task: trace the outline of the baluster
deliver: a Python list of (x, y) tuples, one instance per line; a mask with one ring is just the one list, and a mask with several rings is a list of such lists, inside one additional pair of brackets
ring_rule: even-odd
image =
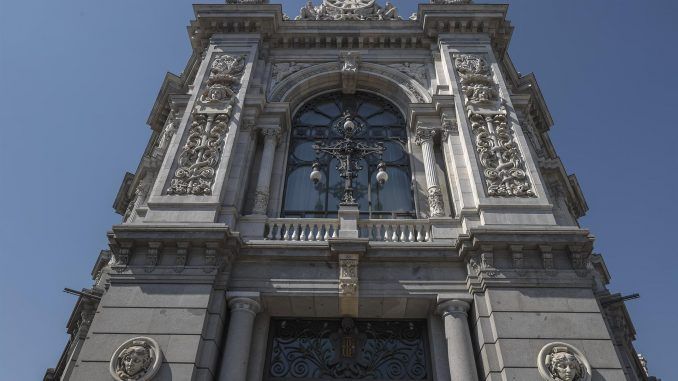
[(417, 242), (424, 242), (424, 238), (423, 231), (424, 227), (425, 226), (421, 225), (419, 226), (418, 227), (417, 238)]
[(391, 242), (397, 242), (398, 240), (397, 227), (399, 226), (395, 225), (390, 225), (391, 230), (392, 228), (392, 233)]
[(294, 241), (300, 240), (299, 239), (299, 235), (300, 225), (294, 223), (293, 225), (292, 223), (292, 235), (291, 239)]
[(283, 224), (281, 229), (284, 229), (283, 240), (288, 241), (291, 239), (290, 224)]
[(408, 242), (415, 242), (414, 229), (414, 225), (408, 225), (408, 231), (409, 233), (408, 238)]
[(407, 242), (406, 239), (405, 229), (406, 225), (399, 225), (400, 233), (401, 231), (400, 235), (399, 240), (400, 238), (400, 242)]
[(332, 224), (333, 231), (332, 236), (332, 238), (338, 238), (338, 232), (340, 228), (341, 227), (337, 224)]
[(383, 240), (384, 242), (388, 242), (390, 239), (389, 230), (389, 226), (385, 225), (382, 225), (383, 235), (382, 234)]
[(430, 227), (426, 226), (425, 241), (426, 242), (430, 242), (431, 238), (429, 228)]
[(327, 224), (329, 225), (324, 225), (325, 227), (325, 233), (323, 237), (323, 240), (326, 241), (330, 238), (330, 229), (331, 225)]
[(322, 239), (322, 230), (323, 224), (315, 224), (314, 227), (315, 228), (317, 229), (316, 233), (314, 237), (314, 241), (321, 241)]
[(302, 241), (306, 241), (306, 224), (302, 224), (300, 225), (299, 234), (299, 240)]

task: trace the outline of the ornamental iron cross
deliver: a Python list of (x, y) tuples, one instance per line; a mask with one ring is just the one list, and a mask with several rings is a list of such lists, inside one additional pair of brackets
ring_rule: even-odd
[[(355, 119), (353, 115), (347, 110), (340, 119), (333, 124), (333, 128), (343, 136), (343, 139), (333, 144), (318, 143), (313, 145), (316, 154), (323, 153), (329, 154), (338, 160), (336, 168), (341, 176), (344, 180), (344, 188), (342, 200), (340, 205), (349, 206), (353, 206), (357, 205), (356, 201), (354, 197), (353, 180), (358, 177), (358, 173), (364, 168), (359, 163), (362, 159), (370, 155), (379, 155), (380, 159), (386, 148), (380, 143), (374, 145), (370, 145), (355, 141), (353, 137), (364, 128), (364, 125)], [(316, 162), (313, 167), (317, 167), (320, 165)]]

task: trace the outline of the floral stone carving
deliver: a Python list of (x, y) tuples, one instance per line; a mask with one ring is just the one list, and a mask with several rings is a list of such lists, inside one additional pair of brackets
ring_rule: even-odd
[(492, 197), (531, 197), (535, 196), (532, 186), (526, 173), (524, 160), (515, 140), (512, 129), (508, 125), (504, 109), (497, 114), (486, 115), (469, 112), (469, 119), (472, 131), (475, 137), (474, 143), (483, 169), (488, 195)]
[(589, 363), (581, 351), (569, 344), (561, 342), (553, 342), (544, 346), (538, 354), (538, 368), (540, 373), (544, 380), (549, 381), (590, 381), (591, 377), (591, 368)]
[(154, 339), (147, 337), (135, 337), (124, 342), (114, 353), (111, 359), (109, 369), (111, 374), (116, 381), (126, 381), (130, 380), (141, 381), (151, 380), (159, 370), (163, 357), (159, 344)]
[(473, 55), (464, 55), (455, 56), (455, 66), (460, 76), (461, 87), (467, 104), (492, 104), (498, 100), (498, 94), (489, 65), (482, 57)]

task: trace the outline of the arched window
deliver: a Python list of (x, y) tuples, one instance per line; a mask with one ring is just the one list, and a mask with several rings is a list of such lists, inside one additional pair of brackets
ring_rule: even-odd
[[(386, 163), (389, 180), (384, 186), (377, 183), (375, 176), (380, 158), (373, 155), (360, 162), (362, 169), (354, 183), (354, 195), (359, 206), (362, 218), (411, 218), (415, 217), (411, 180), (411, 171), (407, 149), (406, 121), (400, 111), (390, 102), (376, 95), (359, 92), (355, 94), (330, 93), (313, 98), (300, 108), (293, 117), (285, 185), (283, 217), (336, 217), (345, 185), (336, 168), (337, 161), (328, 155), (315, 153), (313, 145), (320, 142), (330, 144), (340, 139), (342, 135), (332, 127), (347, 110), (365, 127), (353, 138), (367, 144), (380, 143), (386, 148), (381, 159)], [(315, 160), (321, 164), (322, 180), (315, 184), (308, 178)]]

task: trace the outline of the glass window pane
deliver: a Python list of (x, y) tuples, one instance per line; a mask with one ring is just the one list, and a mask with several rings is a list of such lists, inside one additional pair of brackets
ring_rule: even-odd
[(309, 178), (311, 170), (311, 166), (301, 166), (291, 171), (287, 178), (287, 184), (285, 196), (285, 209), (291, 211), (325, 211), (325, 193), (323, 188), (317, 187), (313, 184)]
[(298, 143), (294, 149), (294, 155), (297, 159), (305, 161), (314, 161), (316, 156), (315, 151), (312, 147), (314, 143), (312, 142), (302, 142)]
[(413, 205), (412, 194), (410, 182), (410, 178), (408, 173), (398, 168), (388, 168), (389, 180), (385, 185), (378, 185), (376, 179), (372, 179), (372, 194), (374, 209), (376, 211), (382, 211), (401, 212), (413, 210)]
[(330, 123), (330, 119), (318, 113), (311, 111), (305, 113), (299, 118), (299, 122), (306, 125), (327, 125)]
[(396, 124), (399, 122), (395, 115), (394, 115), (390, 113), (381, 113), (376, 115), (375, 115), (366, 120), (368, 121), (367, 122), (374, 125), (389, 125)]

